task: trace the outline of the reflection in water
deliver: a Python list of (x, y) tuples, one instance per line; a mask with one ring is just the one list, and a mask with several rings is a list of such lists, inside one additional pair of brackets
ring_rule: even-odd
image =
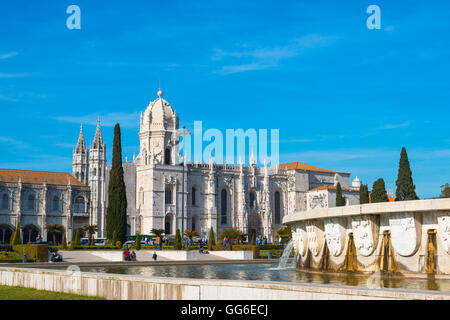
[[(223, 265), (187, 265), (155, 266), (135, 267), (131, 266), (121, 267), (81, 267), (81, 271), (121, 274), (133, 274), (146, 276), (169, 277), (201, 279), (220, 279), (243, 280), (278, 281), (300, 283), (312, 283), (371, 287), (372, 280), (369, 276), (352, 274), (330, 274), (306, 272), (288, 268), (282, 269), (277, 268), (270, 264), (236, 264), (234, 265), (227, 264)], [(376, 282), (376, 286), (388, 288), (401, 288), (425, 290), (429, 290), (450, 291), (450, 280), (435, 280), (432, 276), (425, 279), (393, 277), (386, 275), (380, 275)]]

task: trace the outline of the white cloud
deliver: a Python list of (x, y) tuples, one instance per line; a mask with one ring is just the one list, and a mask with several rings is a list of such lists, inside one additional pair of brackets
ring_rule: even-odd
[(82, 116), (62, 116), (54, 117), (54, 119), (63, 122), (92, 125), (96, 125), (99, 118), (100, 120), (101, 126), (109, 127), (113, 127), (117, 123), (119, 123), (121, 127), (128, 128), (135, 128), (139, 126), (139, 112), (127, 113), (116, 112), (102, 115), (98, 114), (93, 114)]
[(388, 130), (393, 129), (404, 128), (408, 127), (411, 123), (411, 121), (409, 120), (406, 121), (402, 123), (394, 124), (388, 124), (384, 125), (379, 128), (381, 130)]
[(232, 50), (215, 49), (214, 53), (211, 60), (215, 62), (224, 62), (224, 65), (219, 68), (216, 72), (223, 74), (229, 74), (255, 70), (261, 70), (276, 67), (283, 60), (297, 56), (311, 49), (329, 45), (336, 41), (336, 37), (318, 35), (316, 34), (312, 34), (301, 37), (291, 40), (288, 44), (280, 46), (272, 46), (260, 47), (252, 46), (247, 44), (243, 45), (238, 45), (236, 49)]
[(28, 77), (33, 76), (33, 74), (27, 73), (0, 73), (0, 78), (17, 78)]
[(7, 59), (18, 55), (18, 53), (16, 52), (11, 52), (4, 54), (0, 54), (0, 60), (5, 59)]

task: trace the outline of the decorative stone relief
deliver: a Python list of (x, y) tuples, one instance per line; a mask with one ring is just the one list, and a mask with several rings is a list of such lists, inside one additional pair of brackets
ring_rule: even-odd
[(439, 230), (438, 233), (440, 237), (442, 245), (442, 246), (447, 253), (450, 254), (450, 214), (446, 213), (448, 214), (444, 214), (439, 217), (438, 218), (438, 226)]
[(321, 251), (323, 244), (323, 231), (318, 228), (314, 222), (308, 222), (306, 226), (306, 230), (308, 242), (308, 246), (311, 252), (314, 256), (318, 256)]
[(352, 227), (354, 238), (355, 245), (358, 253), (364, 256), (368, 256), (372, 254), (375, 249), (377, 245), (379, 225), (378, 224), (378, 217), (374, 216), (358, 216), (352, 218)]
[(308, 197), (309, 209), (321, 208), (325, 208), (328, 207), (327, 197), (328, 196), (324, 193), (320, 194), (308, 194)]
[(325, 219), (324, 227), (325, 229), (325, 236), (328, 248), (330, 252), (333, 256), (339, 256), (343, 249), (345, 241), (345, 228), (336, 217), (331, 219)]
[(308, 245), (307, 231), (306, 233), (305, 228), (302, 224), (302, 226), (298, 226), (293, 233), (294, 245), (296, 249), (296, 252), (303, 257), (306, 256)]
[(389, 223), (391, 230), (391, 241), (394, 248), (395, 252), (402, 256), (409, 256), (415, 253), (418, 246), (418, 241), (420, 238), (420, 233), (421, 227), (417, 225), (417, 221), (412, 213), (407, 213), (405, 214), (391, 214), (389, 217)]

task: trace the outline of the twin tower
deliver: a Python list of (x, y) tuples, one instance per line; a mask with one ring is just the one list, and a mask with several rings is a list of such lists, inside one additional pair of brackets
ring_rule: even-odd
[(106, 150), (106, 146), (103, 140), (100, 125), (100, 120), (98, 120), (94, 139), (89, 148), (89, 153), (87, 150), (83, 133), (83, 128), (81, 125), (79, 137), (73, 153), (72, 173), (80, 181), (90, 187), (91, 193), (90, 201), (88, 202), (89, 224), (97, 225), (99, 232), (101, 238), (105, 229), (106, 203), (106, 187), (107, 173)]

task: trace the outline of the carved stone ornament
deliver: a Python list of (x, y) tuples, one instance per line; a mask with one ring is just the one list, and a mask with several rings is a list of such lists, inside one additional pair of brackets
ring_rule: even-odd
[(419, 226), (417, 221), (412, 213), (408, 213), (404, 214), (393, 214), (389, 216), (389, 223), (391, 231), (391, 241), (394, 248), (395, 252), (402, 256), (409, 256), (415, 253), (415, 252), (418, 247), (418, 239), (420, 242), (420, 233), (421, 227)]
[(375, 249), (377, 245), (379, 225), (378, 224), (378, 218), (375, 216), (365, 215), (367, 216), (361, 216), (353, 217), (352, 222), (352, 227), (355, 245), (358, 253), (364, 256), (368, 256), (372, 254)]
[(301, 226), (297, 226), (297, 227), (293, 233), (294, 247), (296, 250), (297, 254), (303, 257), (306, 256), (308, 246), (308, 242), (307, 233), (303, 224)]
[(325, 236), (328, 248), (330, 252), (333, 256), (339, 256), (342, 252), (344, 247), (345, 239), (345, 229), (344, 227), (337, 218), (332, 218), (330, 219), (325, 219), (324, 225), (325, 231)]
[(438, 217), (438, 232), (441, 242), (443, 248), (449, 255), (450, 253), (450, 214), (446, 213)]
[(327, 196), (325, 193), (320, 193), (322, 194), (308, 194), (308, 197), (309, 209), (312, 210), (316, 208), (324, 208), (328, 207)]
[(324, 243), (323, 234), (322, 230), (316, 226), (316, 222), (308, 222), (306, 226), (307, 237), (308, 241), (308, 246), (311, 252), (314, 256), (318, 256), (322, 249), (323, 243)]

